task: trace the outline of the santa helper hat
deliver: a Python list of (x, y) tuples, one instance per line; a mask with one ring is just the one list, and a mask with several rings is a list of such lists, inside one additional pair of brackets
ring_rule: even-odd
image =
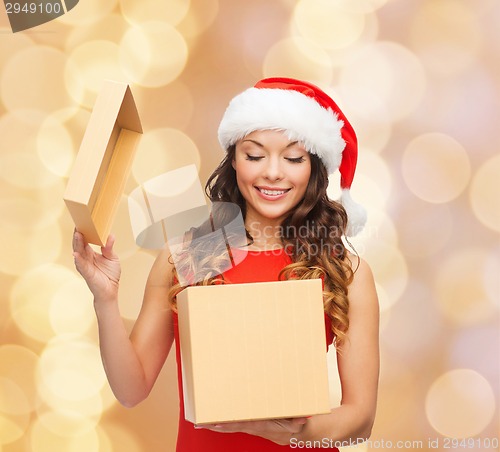
[(348, 224), (346, 235), (353, 236), (362, 229), (366, 221), (366, 210), (351, 199), (350, 190), (356, 168), (358, 148), (356, 135), (351, 125), (335, 102), (317, 86), (303, 81), (287, 78), (267, 78), (259, 81), (256, 85), (233, 98), (225, 112), (219, 127), (218, 136), (220, 143), (225, 150), (250, 133), (257, 130), (281, 130), (285, 132), (289, 140), (301, 142), (309, 153), (317, 155), (326, 167), (328, 174), (333, 174), (338, 168), (341, 176), (341, 195), (340, 202), (348, 214)]

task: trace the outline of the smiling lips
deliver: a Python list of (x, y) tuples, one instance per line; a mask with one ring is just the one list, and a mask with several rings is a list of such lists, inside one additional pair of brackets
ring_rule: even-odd
[(274, 189), (259, 187), (255, 187), (262, 198), (266, 199), (267, 200), (274, 200), (281, 199), (287, 193), (291, 190), (290, 188), (286, 189)]

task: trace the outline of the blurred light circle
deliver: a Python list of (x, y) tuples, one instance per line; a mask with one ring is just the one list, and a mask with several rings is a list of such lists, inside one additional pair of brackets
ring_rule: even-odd
[[(108, 79), (118, 81), (127, 81), (126, 77), (119, 63), (119, 46), (114, 42), (102, 40), (93, 40), (84, 43), (73, 50), (69, 56), (64, 71), (65, 85), (72, 96), (83, 105), (90, 108), (94, 105), (96, 95), (100, 90), (104, 80)], [(83, 91), (86, 95), (82, 98), (80, 93)]]
[(51, 301), (49, 311), (49, 319), (53, 330), (58, 334), (71, 333), (81, 335), (85, 334), (95, 322), (95, 316), (93, 308), (93, 297), (83, 278), (76, 278), (72, 277), (65, 282), (54, 294)]
[(148, 124), (148, 131), (164, 127), (167, 123), (172, 128), (185, 129), (189, 124), (192, 119), (194, 110), (194, 99), (189, 87), (178, 79), (169, 84), (154, 89), (154, 93), (150, 89), (138, 86), (134, 90), (134, 97), (140, 109), (140, 116), (143, 124)]
[(356, 178), (353, 189), (357, 188), (358, 197), (355, 199), (362, 204), (375, 209), (383, 209), (387, 202), (392, 191), (393, 179), (388, 167), (386, 161), (377, 154), (366, 148), (358, 158), (356, 170)]
[(335, 3), (330, 0), (300, 0), (297, 4), (294, 10), (294, 20), (302, 37), (311, 41), (319, 47), (327, 49), (334, 49), (347, 47), (354, 43), (361, 35), (363, 31), (365, 23), (365, 15), (344, 10)]
[(48, 390), (63, 399), (70, 401), (78, 401), (94, 397), (99, 392), (106, 381), (98, 347), (94, 344), (85, 340), (69, 336), (60, 336), (48, 343), (40, 357), (39, 372), (40, 381), (46, 386)]
[(469, 194), (470, 200), (474, 214), (483, 225), (497, 232), (500, 232), (500, 203), (499, 186), (500, 164), (500, 155), (497, 154), (485, 161), (475, 173), (471, 185)]
[(444, 134), (438, 133), (431, 133), (421, 135), (411, 141), (405, 150), (402, 161), (402, 170), (404, 179), (407, 185), (414, 194), (425, 201), (433, 203), (443, 203), (448, 202), (460, 195), (469, 182), (471, 170), (468, 156), (462, 145), (452, 138)]
[(55, 184), (59, 181), (54, 173), (49, 171), (36, 153), (36, 146), (32, 152), (4, 153), (0, 155), (0, 177), (12, 185), (22, 189), (43, 189)]
[(120, 295), (120, 312), (122, 316), (128, 319), (133, 320), (137, 319), (139, 312), (141, 308), (145, 285), (155, 257), (147, 253), (139, 251), (127, 259), (122, 260), (122, 276), (119, 289)]
[(345, 102), (357, 115), (368, 119), (373, 118), (379, 121), (394, 121), (402, 119), (413, 111), (421, 101), (426, 87), (426, 78), (422, 67), (416, 56), (406, 48), (393, 42), (379, 42), (368, 44), (361, 50), (355, 53), (350, 61), (343, 68), (340, 76), (339, 87)]
[(119, 403), (116, 398), (111, 389), (109, 384), (104, 384), (99, 394), (100, 399), (102, 403), (102, 411), (104, 412), (111, 409), (117, 405), (119, 405)]
[(199, 169), (201, 160), (199, 152), (194, 142), (185, 134), (181, 130), (166, 128), (150, 130), (144, 134), (139, 144), (132, 168), (132, 173), (136, 181), (141, 184), (154, 177), (174, 169), (194, 163)]
[(96, 431), (98, 436), (99, 444), (99, 452), (113, 452), (117, 450), (113, 447), (113, 445), (109, 437), (103, 428), (101, 428), (98, 424), (96, 427)]
[(118, 62), (118, 58), (119, 46), (113, 42), (102, 40), (88, 41), (77, 47), (71, 52), (68, 59), (70, 64), (74, 64), (78, 71), (86, 88), (94, 92), (98, 92), (104, 79), (110, 79), (115, 80), (124, 77), (120, 69)]
[(4, 377), (0, 377), (0, 413), (11, 415), (21, 415), (30, 413), (32, 410), (25, 394), (20, 386), (12, 380)]
[(120, 10), (126, 20), (135, 25), (150, 21), (159, 21), (167, 23), (174, 26), (178, 24), (184, 19), (190, 8), (190, 0), (170, 0), (167, 2), (158, 2), (155, 0), (143, 0), (140, 2), (133, 0), (120, 0)]
[(64, 411), (61, 410), (57, 411), (47, 411), (39, 416), (40, 421), (47, 430), (62, 437), (80, 437), (94, 430), (96, 426), (96, 421), (88, 418), (77, 412), (66, 410)]
[[(416, 278), (412, 278), (409, 282), (407, 287), (396, 308), (391, 310), (391, 318), (384, 329), (384, 333), (381, 339), (382, 347), (389, 352), (396, 359), (412, 367), (417, 363), (421, 363), (428, 359), (429, 355), (440, 342), (444, 323), (435, 304), (435, 300), (433, 294), (427, 285)], [(422, 334), (422, 329), (425, 324), (425, 334)]]
[(342, 68), (348, 64), (356, 58), (357, 53), (364, 51), (365, 46), (376, 41), (379, 35), (380, 28), (378, 15), (373, 14), (364, 15), (364, 26), (361, 34), (356, 41), (347, 47), (344, 47), (332, 49), (327, 49), (329, 55), (331, 59), (333, 66), (337, 68)]
[(286, 74), (290, 77), (306, 80), (316, 83), (330, 84), (333, 76), (333, 67), (331, 59), (325, 51), (304, 38), (296, 37), (291, 37), (279, 41), (272, 46), (264, 57), (262, 73), (266, 77), (274, 76), (277, 74)]
[[(58, 223), (52, 223), (45, 226), (34, 229), (16, 228), (4, 223), (0, 222), (0, 232), (2, 239), (0, 242), (0, 271), (9, 275), (20, 275), (40, 265), (55, 261), (60, 256), (62, 243), (61, 230)], [(26, 329), (37, 329), (36, 325), (25, 324)], [(50, 236), (50, 240), (46, 239)]]
[(392, 131), (392, 123), (387, 121), (378, 121), (377, 118), (369, 118), (358, 116), (360, 115), (354, 114), (349, 114), (349, 119), (355, 130), (360, 131), (358, 137), (358, 148), (360, 151), (360, 161), (362, 158), (362, 153), (364, 153), (364, 149), (370, 149), (371, 151), (379, 153), (385, 148), (391, 137)]
[[(495, 314), (496, 307), (489, 297), (484, 282), (484, 274), (487, 267), (489, 256), (486, 250), (478, 248), (466, 248), (462, 247), (441, 261), (435, 276), (435, 291), (438, 301), (438, 305), (446, 317), (458, 326), (469, 326), (487, 321)], [(498, 280), (498, 273), (495, 277)]]
[(440, 253), (445, 246), (450, 242), (454, 228), (454, 223), (451, 211), (448, 205), (429, 204), (419, 199), (414, 199), (411, 203), (403, 202), (398, 206), (397, 215), (398, 230), (400, 239), (400, 246), (405, 255), (414, 258), (426, 258)]
[(413, 23), (410, 28), (412, 47), (420, 57), (421, 61), (428, 70), (440, 75), (449, 77), (475, 63), (477, 55), (481, 48), (482, 32), (480, 23), (473, 10), (476, 6), (470, 6), (466, 3), (449, 0), (445, 0), (437, 2), (427, 2), (415, 11)]
[(38, 132), (37, 141), (37, 153), (39, 158), (46, 168), (54, 174), (63, 177), (68, 176), (69, 171), (73, 162), (74, 151), (75, 153), (73, 142), (70, 134), (61, 122), (56, 120), (52, 115), (43, 121)]
[(497, 323), (493, 318), (489, 326), (483, 325), (473, 328), (462, 329), (453, 337), (448, 356), (449, 367), (456, 368), (472, 368), (478, 372), (488, 380), (494, 391), (499, 391), (498, 382), (500, 381), (499, 356), (500, 347), (499, 338), (500, 334)]
[(376, 287), (377, 295), (379, 302), (380, 312), (382, 313), (386, 311), (389, 311), (390, 309), (394, 304), (395, 300), (390, 298), (383, 287), (376, 283)]
[(122, 69), (127, 76), (137, 84), (149, 87), (156, 87), (168, 84), (178, 77), (184, 69), (188, 56), (188, 47), (182, 35), (173, 27), (166, 22), (152, 21), (130, 27), (121, 40), (119, 58)]
[(182, 35), (189, 39), (197, 37), (200, 35), (210, 27), (216, 18), (219, 8), (219, 0), (205, 0), (202, 2), (198, 2), (195, 7), (191, 7), (186, 15), (180, 23), (176, 27)]
[[(64, 53), (52, 47), (35, 45), (25, 48), (14, 55), (3, 65), (0, 82), (0, 91), (3, 103), (8, 110), (27, 109), (37, 110), (48, 113), (58, 109), (71, 106), (74, 102), (64, 88), (64, 69), (66, 62), (66, 57)], [(77, 101), (81, 98), (82, 92), (74, 93), (74, 97)]]
[(378, 296), (380, 310), (379, 329), (382, 335), (390, 321), (392, 309), (392, 301), (386, 293), (383, 287), (376, 284), (377, 298)]
[[(457, 76), (436, 79), (436, 76), (428, 86), (423, 100), (410, 119), (414, 130), (433, 130), (448, 134), (456, 139), (468, 150), (471, 163), (477, 165), (492, 155), (491, 144), (493, 140), (499, 141), (497, 116), (498, 112), (499, 97), (498, 82), (495, 77), (484, 65), (477, 63)], [(469, 107), (469, 105), (481, 106), (473, 111)]]
[(0, 178), (17, 188), (28, 189), (45, 189), (60, 183), (60, 179), (55, 174), (48, 170), (37, 154), (37, 137), (41, 126), (48, 115), (40, 111), (28, 110), (15, 110), (0, 117), (0, 135), (2, 139), (2, 151), (0, 155)]
[(27, 335), (39, 341), (44, 342), (54, 336), (54, 332), (51, 326), (49, 317), (50, 305), (55, 294), (67, 281), (76, 278), (73, 272), (61, 265), (55, 264), (46, 264), (35, 268), (25, 273), (16, 280), (13, 286), (10, 298), (10, 306), (12, 318), (18, 327)]
[(28, 426), (30, 417), (30, 409), (28, 401), (21, 387), (15, 382), (10, 379), (0, 377), (0, 445), (14, 442), (23, 436)]
[(483, 272), (483, 282), (485, 291), (493, 305), (500, 309), (500, 281), (498, 277), (500, 274), (500, 244), (490, 250), (486, 260)]
[(389, 301), (391, 306), (397, 302), (406, 288), (408, 281), (408, 269), (406, 261), (401, 251), (395, 245), (381, 241), (371, 240), (366, 242), (363, 256), (370, 264), (377, 284), (383, 287), (390, 300)]
[(15, 410), (15, 414), (27, 414), (34, 410), (39, 403), (35, 381), (35, 371), (39, 358), (33, 351), (25, 347), (14, 344), (5, 344), (0, 347), (0, 377), (2, 381), (8, 380), (18, 385), (23, 394), (23, 401), (21, 401), (9, 410)]
[[(381, 350), (381, 377), (380, 382), (381, 384), (380, 391), (383, 396), (378, 403), (377, 410), (377, 418), (392, 425), (398, 425), (398, 430), (396, 438), (412, 438), (411, 433), (417, 423), (414, 417), (415, 407), (422, 405), (419, 383), (419, 373), (414, 371), (413, 367), (404, 362), (399, 359), (395, 359), (388, 353), (384, 353), (383, 347)], [(386, 447), (379, 443), (371, 443), (379, 447), (369, 447), (370, 452), (376, 449), (384, 450), (388, 449), (388, 441), (386, 441)], [(344, 449), (344, 452), (348, 452), (351, 447)], [(390, 435), (389, 438), (394, 441), (394, 436)], [(395, 440), (392, 445), (395, 446)]]
[(79, 452), (99, 452), (99, 439), (95, 429), (90, 430), (80, 435), (71, 436), (56, 434), (43, 423), (47, 422), (44, 417), (40, 417), (32, 423), (30, 439), (31, 447), (31, 452), (52, 452), (56, 451)]
[(393, 220), (383, 209), (375, 209), (370, 206), (364, 205), (367, 210), (367, 222), (362, 230), (355, 237), (349, 237), (349, 243), (353, 246), (353, 251), (363, 257), (365, 257), (367, 251), (371, 246), (372, 241), (382, 242), (388, 246), (398, 247), (399, 238), (399, 231), (397, 230)]
[(79, 400), (69, 400), (53, 392), (51, 387), (47, 386), (39, 379), (37, 386), (37, 390), (40, 398), (44, 403), (38, 407), (37, 412), (38, 415), (42, 415), (47, 411), (47, 407), (54, 411), (63, 412), (76, 413), (89, 419), (95, 424), (101, 419), (102, 414), (105, 409), (103, 399), (100, 393), (99, 393), (87, 398)]
[(144, 452), (143, 448), (140, 443), (139, 439), (135, 437), (130, 428), (117, 423), (105, 422), (101, 422), (100, 426), (106, 433), (113, 446), (113, 451), (140, 452)]
[(433, 428), (442, 435), (453, 438), (468, 438), (479, 434), (485, 429), (492, 419), (495, 409), (495, 398), (491, 387), (483, 376), (471, 369), (455, 369), (445, 373), (435, 380), (428, 392), (426, 397), (425, 406), (427, 417)]
[(86, 0), (83, 2), (78, 2), (78, 7), (75, 7), (65, 14), (57, 18), (57, 21), (72, 26), (77, 26), (81, 27), (88, 26), (96, 22), (109, 15), (115, 8), (117, 4), (117, 0), (109, 0), (105, 2), (98, 0)]
[(52, 223), (56, 222), (61, 213), (60, 209), (54, 209), (46, 210), (44, 205), (40, 201), (35, 198), (24, 198), (16, 196), (5, 199), (0, 199), (0, 225), (4, 225), (13, 228), (18, 228), (18, 231), (22, 230), (27, 233), (35, 231), (36, 229), (46, 227)]
[(25, 427), (18, 425), (20, 424), (11, 418), (4, 416), (0, 412), (0, 451), (2, 451), (2, 444), (8, 444), (14, 442), (23, 436), (25, 432)]
[(71, 50), (89, 41), (102, 41), (119, 42), (119, 41), (129, 25), (121, 14), (112, 13), (112, 14), (107, 15), (96, 22), (84, 27), (72, 27), (65, 42), (65, 49), (67, 54), (71, 54)]
[(26, 48), (32, 47), (34, 43), (32, 39), (28, 35), (20, 33), (15, 34), (9, 33), (4, 33), (2, 29), (2, 46), (0, 46), (0, 66), (4, 68), (4, 64), (9, 60), (9, 58), (17, 54), (21, 51)]
[(359, 13), (365, 13), (372, 12), (380, 8), (390, 0), (358, 0), (354, 2), (350, 0), (331, 0), (331, 3), (335, 5), (339, 9), (346, 11), (354, 12)]

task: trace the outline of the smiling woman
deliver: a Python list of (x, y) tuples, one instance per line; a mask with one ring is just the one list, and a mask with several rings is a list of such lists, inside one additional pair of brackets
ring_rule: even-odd
[[(282, 131), (267, 130), (252, 132), (236, 144), (232, 165), (236, 173), (238, 189), (246, 201), (246, 216), (245, 220), (247, 224), (258, 223), (264, 227), (268, 225), (279, 226), (286, 216), (303, 198), (309, 181), (311, 170), (310, 156), (303, 146), (296, 141), (290, 141)], [(274, 234), (268, 238), (274, 238)]]
[[(113, 251), (114, 238), (110, 236), (100, 255), (94, 252), (80, 233), (75, 232), (73, 247), (76, 267), (86, 280), (93, 294), (99, 328), (101, 352), (108, 379), (117, 398), (126, 406), (133, 406), (147, 398), (175, 340), (180, 398), (180, 406), (177, 451), (275, 451), (295, 448), (299, 445), (325, 441), (335, 450), (335, 445), (370, 437), (376, 409), (379, 361), (378, 342), (378, 302), (372, 275), (367, 263), (347, 251), (342, 239), (359, 231), (365, 220), (364, 210), (352, 201), (349, 191), (354, 175), (357, 157), (357, 143), (354, 130), (334, 101), (316, 86), (299, 80), (276, 78), (263, 80), (234, 98), (225, 113), (219, 128), (219, 139), (227, 154), (206, 183), (206, 192), (213, 203), (230, 203), (239, 207), (243, 215), (247, 241), (231, 248), (246, 250), (246, 257), (237, 265), (221, 273), (217, 271), (222, 256), (215, 253), (208, 254), (198, 246), (206, 230), (203, 225), (190, 231), (181, 260), (176, 260), (174, 269), (169, 250), (162, 251), (154, 263), (147, 282), (142, 309), (129, 339), (120, 316), (117, 300), (120, 271), (118, 256)], [(202, 276), (195, 285), (232, 284), (301, 279), (322, 279), (326, 344), (334, 344), (338, 354), (338, 367), (342, 390), (342, 404), (328, 413), (306, 417), (233, 422), (195, 426), (184, 418), (183, 368), (181, 361), (176, 297), (184, 288), (179, 283), (180, 269), (185, 267)], [(331, 201), (327, 196), (328, 176), (339, 168), (341, 175), (342, 196), (340, 202)], [(195, 257), (204, 252), (203, 265)]]

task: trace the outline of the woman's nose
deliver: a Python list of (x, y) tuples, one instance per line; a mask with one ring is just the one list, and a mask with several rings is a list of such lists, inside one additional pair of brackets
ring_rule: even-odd
[(270, 180), (281, 180), (283, 177), (283, 170), (282, 165), (279, 158), (270, 158), (267, 160), (267, 164), (265, 168), (265, 177)]

